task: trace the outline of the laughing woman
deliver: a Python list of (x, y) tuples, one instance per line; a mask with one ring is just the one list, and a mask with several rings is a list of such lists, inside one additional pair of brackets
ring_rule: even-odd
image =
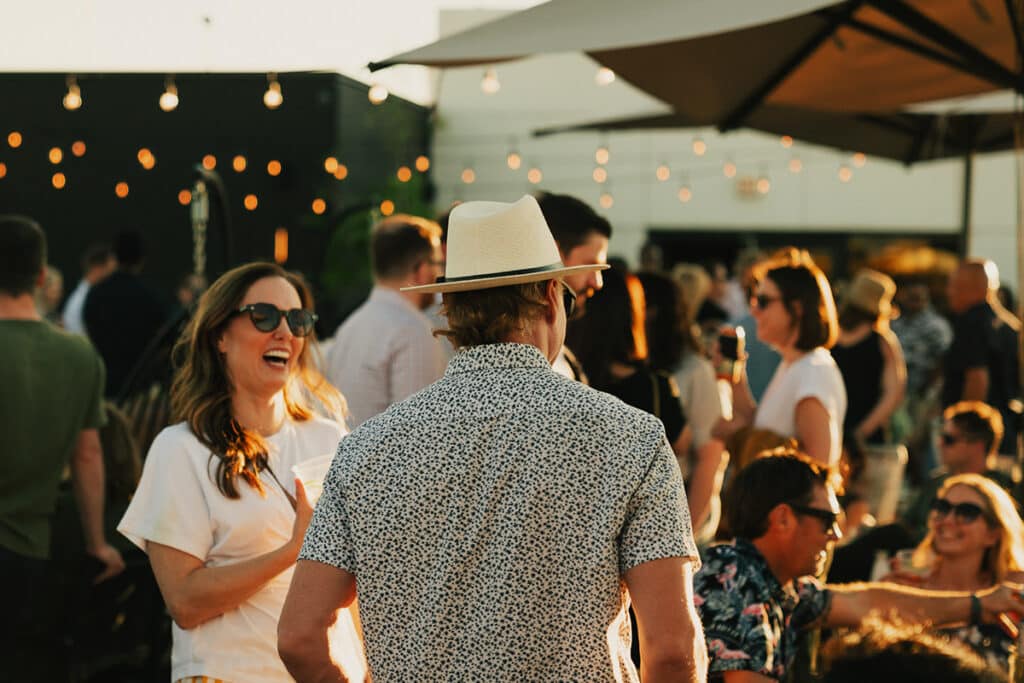
[[(221, 276), (200, 299), (195, 316), (174, 348), (179, 365), (172, 389), (172, 408), (180, 423), (161, 431), (148, 453), (140, 485), (118, 529), (146, 552), (173, 620), (172, 681), (215, 680), (236, 683), (273, 683), (291, 681), (276, 651), (277, 622), (312, 509), (302, 484), (290, 476), (292, 465), (334, 451), (343, 433), (343, 397), (315, 371), (312, 298), (303, 280), (273, 264), (256, 263), (239, 267)], [(332, 635), (332, 650), (353, 681), (362, 680), (362, 657), (351, 616), (342, 610)], [(330, 418), (314, 413), (321, 406)]]

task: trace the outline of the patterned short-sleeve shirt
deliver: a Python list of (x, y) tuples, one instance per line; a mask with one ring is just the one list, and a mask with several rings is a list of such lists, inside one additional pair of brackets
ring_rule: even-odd
[(804, 577), (783, 587), (772, 574), (764, 558), (752, 543), (738, 538), (734, 543), (712, 546), (705, 554), (704, 563), (694, 580), (695, 601), (704, 629), (709, 655), (709, 681), (721, 681), (723, 672), (745, 670), (782, 680), (795, 654), (798, 632), (820, 619), (830, 606), (831, 593), (812, 578)]
[(622, 573), (639, 564), (666, 557), (684, 557), (699, 565), (679, 469), (657, 418), (555, 373), (536, 346), (497, 343), (457, 351), (442, 379), (365, 423), (341, 442), (299, 557), (344, 569), (355, 575), (369, 663), (375, 681), (444, 680), (632, 681), (637, 678), (629, 657), (629, 627)]

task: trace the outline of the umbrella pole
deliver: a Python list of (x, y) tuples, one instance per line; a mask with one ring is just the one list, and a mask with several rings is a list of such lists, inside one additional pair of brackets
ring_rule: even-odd
[(967, 258), (970, 246), (971, 236), (971, 213), (974, 152), (971, 145), (965, 153), (963, 160), (962, 217), (958, 248), (961, 258)]

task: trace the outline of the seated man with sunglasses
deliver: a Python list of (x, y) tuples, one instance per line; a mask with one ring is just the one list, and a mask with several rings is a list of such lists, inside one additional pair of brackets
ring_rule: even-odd
[(567, 277), (604, 269), (600, 264), (565, 266), (535, 198), (527, 196), (514, 203), (470, 201), (450, 212), (446, 277), (412, 291), (443, 293), (449, 336), (458, 349), (442, 379), (360, 426), (341, 442), (305, 540), (279, 626), (279, 652), (297, 681), (338, 681), (323, 635), (335, 610), (357, 597), (373, 681), (637, 681), (630, 655), (627, 586), (638, 621), (644, 681), (704, 682), (706, 654), (693, 601), (692, 575), (699, 564), (680, 471), (659, 419), (557, 373), (551, 366), (561, 348), (575, 296)]
[(796, 651), (797, 636), (804, 629), (858, 625), (870, 615), (886, 618), (895, 612), (903, 621), (942, 624), (996, 620), (998, 613), (1024, 610), (1019, 584), (1004, 584), (978, 593), (921, 591), (885, 583), (821, 584), (812, 577), (822, 571), (830, 546), (842, 536), (837, 522), (839, 510), (833, 485), (835, 475), (829, 469), (794, 449), (785, 447), (763, 453), (733, 477), (724, 499), (724, 513), (736, 540), (709, 548), (703, 566), (693, 581), (709, 654), (709, 680), (730, 683), (762, 683), (784, 679)]

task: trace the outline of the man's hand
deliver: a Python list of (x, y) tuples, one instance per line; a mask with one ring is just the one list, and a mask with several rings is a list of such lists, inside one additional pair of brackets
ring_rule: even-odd
[(96, 559), (104, 565), (104, 570), (94, 578), (93, 583), (98, 584), (119, 574), (125, 569), (125, 563), (119, 551), (108, 543), (104, 543), (96, 548), (87, 550), (87, 554)]
[(998, 621), (999, 615), (1006, 613), (1024, 614), (1024, 585), (1006, 582), (990, 589), (975, 593), (981, 602), (983, 618), (986, 622), (993, 622)]

